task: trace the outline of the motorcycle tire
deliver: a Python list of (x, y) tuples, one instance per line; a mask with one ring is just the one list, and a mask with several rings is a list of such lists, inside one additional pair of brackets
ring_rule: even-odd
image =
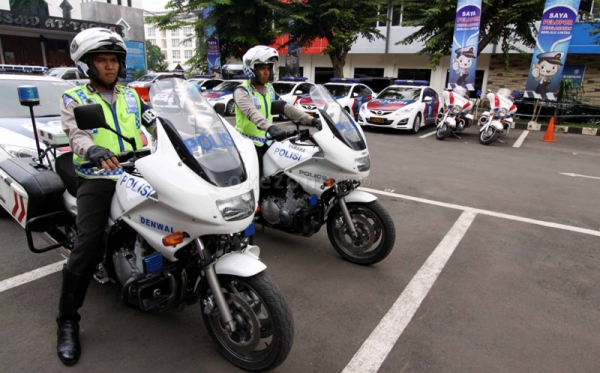
[(444, 124), (436, 129), (436, 139), (442, 141), (451, 133), (451, 129), (445, 122)]
[[(479, 139), (480, 143), (484, 145), (488, 145), (492, 143), (498, 138), (499, 134), (499, 133), (497, 129), (490, 126), (488, 129), (480, 132)], [(491, 135), (488, 135), (490, 130), (491, 131), (492, 131)]]
[[(327, 222), (327, 231), (330, 242), (339, 255), (350, 262), (361, 265), (369, 265), (377, 263), (386, 258), (392, 250), (395, 244), (395, 228), (393, 220), (389, 214), (377, 201), (367, 203), (348, 203), (347, 207), (359, 233), (364, 233), (359, 240), (369, 240), (360, 244), (357, 242), (353, 241), (344, 221), (342, 212), (337, 205), (330, 213)], [(341, 227), (336, 227), (336, 223), (340, 221), (340, 218), (343, 223)]]
[(284, 362), (292, 347), (294, 336), (294, 325), (292, 313), (280, 289), (266, 273), (262, 272), (250, 277), (241, 277), (229, 275), (219, 275), (218, 279), (236, 324), (236, 331), (228, 334), (220, 320), (220, 313), (216, 304), (210, 313), (206, 315), (204, 301), (211, 295), (208, 287), (203, 291), (201, 304), (203, 320), (209, 335), (218, 346), (220, 352), (233, 364), (243, 369), (251, 371), (264, 371), (274, 369)]

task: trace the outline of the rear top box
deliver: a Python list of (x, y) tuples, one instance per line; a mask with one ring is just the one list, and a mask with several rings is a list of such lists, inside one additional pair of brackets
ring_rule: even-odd
[(0, 203), (24, 228), (27, 221), (35, 217), (60, 210), (62, 205), (62, 196), (65, 190), (65, 186), (59, 175), (52, 171), (44, 168), (32, 161), (19, 158), (11, 158), (0, 163)]

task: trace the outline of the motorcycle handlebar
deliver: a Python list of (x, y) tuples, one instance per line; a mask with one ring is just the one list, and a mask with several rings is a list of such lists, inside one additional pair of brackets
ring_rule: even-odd
[[(150, 154), (152, 152), (148, 149), (139, 149), (141, 150), (123, 152), (116, 156), (117, 160), (118, 160), (122, 167), (133, 166), (134, 162), (129, 162), (127, 161), (138, 159)], [(83, 168), (92, 168), (97, 167), (93, 163), (88, 161), (81, 164), (80, 167)]]

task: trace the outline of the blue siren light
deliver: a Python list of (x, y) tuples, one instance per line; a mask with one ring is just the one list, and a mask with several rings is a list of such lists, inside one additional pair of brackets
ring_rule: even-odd
[(395, 79), (394, 84), (399, 85), (429, 85), (430, 82), (425, 80), (396, 80)]
[(253, 221), (242, 233), (242, 236), (245, 237), (249, 237), (255, 234), (255, 225)]
[(146, 274), (155, 272), (163, 268), (163, 258), (162, 254), (158, 253), (157, 253), (143, 259), (144, 272), (146, 273)]

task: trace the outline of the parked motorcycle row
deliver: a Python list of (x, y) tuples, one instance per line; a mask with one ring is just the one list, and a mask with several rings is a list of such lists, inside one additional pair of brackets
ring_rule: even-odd
[[(488, 145), (497, 140), (504, 143), (500, 138), (506, 136), (509, 132), (514, 122), (513, 117), (517, 110), (517, 106), (515, 105), (509, 89), (505, 88), (500, 88), (496, 94), (488, 90), (486, 97), (489, 103), (490, 109), (483, 112), (477, 122), (479, 129), (479, 142), (484, 145)], [(473, 108), (479, 105), (480, 100), (469, 100), (467, 90), (461, 86), (457, 86), (451, 91), (444, 91), (443, 95), (444, 99), (444, 108), (443, 112), (438, 114), (436, 132), (436, 138), (439, 140), (444, 140), (451, 134), (455, 137), (460, 138), (458, 135), (465, 129), (471, 127), (474, 121)]]
[[(212, 107), (193, 84), (177, 78), (170, 78), (172, 88), (168, 98), (154, 86), (149, 91), (150, 102), (157, 115), (157, 138), (146, 147), (118, 155), (123, 171), (117, 182), (105, 235), (105, 254), (93, 277), (101, 284), (117, 284), (124, 304), (144, 312), (156, 313), (198, 304), (208, 333), (221, 352), (232, 363), (245, 370), (260, 371), (273, 369), (285, 361), (293, 346), (294, 326), (292, 312), (281, 290), (265, 272), (266, 266), (260, 259), (260, 248), (253, 243), (255, 223), (292, 234), (308, 237), (316, 233), (324, 226), (333, 248), (346, 260), (361, 265), (370, 265), (387, 258), (395, 244), (395, 228), (391, 216), (377, 201), (375, 196), (357, 189), (369, 173), (371, 165), (367, 144), (361, 128), (323, 86), (314, 86), (309, 93), (323, 125), (315, 131), (299, 130), (289, 132), (286, 140), (273, 143), (264, 158), (263, 175), (259, 175), (258, 159), (252, 141), (245, 139), (223, 117), (224, 105)], [(66, 256), (70, 254), (77, 231), (76, 184), (71, 152), (63, 151), (68, 142), (65, 133), (52, 135), (37, 159), (11, 158), (0, 162), (0, 203), (25, 230), (30, 250), (38, 254), (56, 249)], [(75, 108), (76, 125), (84, 131), (107, 127), (101, 106), (93, 103)], [(41, 234), (49, 245), (36, 247), (33, 234)], [(273, 114), (283, 113), (283, 103), (273, 102)], [(93, 164), (82, 164), (93, 172)]]

